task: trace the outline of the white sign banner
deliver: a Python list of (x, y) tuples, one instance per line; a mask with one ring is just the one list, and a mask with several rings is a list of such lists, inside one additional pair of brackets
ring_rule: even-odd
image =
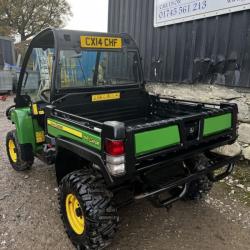
[(194, 20), (208, 17), (220, 15), (228, 13), (250, 9), (250, 0), (155, 0), (154, 9), (154, 26), (157, 27)]

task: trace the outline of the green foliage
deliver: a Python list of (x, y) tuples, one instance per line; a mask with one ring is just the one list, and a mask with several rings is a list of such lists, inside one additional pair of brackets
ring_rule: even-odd
[(47, 27), (62, 27), (70, 16), (72, 15), (70, 8), (70, 6), (66, 0), (0, 0), (0, 27), (6, 31), (6, 28), (12, 35), (20, 34), (21, 38), (21, 41), (27, 40), (29, 38)]

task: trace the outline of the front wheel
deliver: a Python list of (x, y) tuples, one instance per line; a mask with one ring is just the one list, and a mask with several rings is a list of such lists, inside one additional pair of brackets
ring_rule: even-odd
[(65, 229), (70, 239), (77, 249), (103, 249), (108, 245), (116, 232), (119, 220), (116, 209), (112, 205), (112, 193), (107, 190), (101, 176), (88, 170), (79, 170), (66, 175), (61, 182), (59, 188), (59, 202), (61, 215)]
[[(17, 138), (16, 134), (16, 130), (12, 130), (7, 133), (6, 140), (6, 149), (8, 157), (12, 167), (17, 171), (23, 171), (30, 168), (32, 166), (33, 162), (33, 152), (24, 152), (22, 151)], [(23, 156), (24, 153), (30, 155), (31, 160), (27, 161), (23, 160), (24, 157)], [(27, 149), (22, 149), (25, 150)]]

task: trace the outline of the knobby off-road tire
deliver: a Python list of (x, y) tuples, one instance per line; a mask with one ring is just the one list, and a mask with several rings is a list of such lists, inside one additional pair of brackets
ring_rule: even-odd
[[(23, 160), (22, 153), (20, 146), (17, 139), (16, 130), (12, 130), (7, 133), (6, 140), (6, 149), (9, 160), (14, 170), (19, 171), (23, 171), (28, 169), (33, 165), (33, 161), (35, 160), (25, 161)], [(26, 152), (24, 153), (29, 154), (33, 155), (33, 152)], [(33, 158), (33, 157), (34, 156), (30, 157)]]
[[(77, 249), (102, 249), (109, 245), (117, 229), (119, 219), (116, 208), (113, 207), (112, 202), (112, 193), (106, 189), (102, 176), (99, 175), (88, 170), (78, 170), (67, 175), (63, 178), (59, 186), (59, 202), (61, 217), (63, 221), (66, 232)], [(72, 208), (72, 203), (76, 206)]]
[[(184, 198), (184, 200), (191, 200), (198, 201), (203, 199), (211, 190), (213, 186), (213, 182), (209, 180), (209, 179), (208, 175), (202, 177), (197, 180), (191, 182), (189, 186), (188, 190)], [(187, 167), (190, 169), (191, 173), (204, 169), (205, 165), (208, 160), (204, 155), (200, 155), (196, 157), (187, 161), (186, 162)]]

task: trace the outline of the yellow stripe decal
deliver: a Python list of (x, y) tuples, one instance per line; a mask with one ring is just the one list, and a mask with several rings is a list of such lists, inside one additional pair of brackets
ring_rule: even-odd
[(32, 103), (32, 111), (33, 115), (44, 115), (45, 111), (44, 113), (44, 110), (39, 110), (38, 106), (35, 102), (33, 105)]
[(66, 126), (60, 124), (50, 120), (47, 121), (48, 125), (49, 125), (60, 130), (64, 131), (77, 137), (82, 138), (83, 136), (82, 137), (82, 132), (79, 131)]
[(92, 95), (92, 102), (102, 101), (111, 100), (120, 99), (120, 92), (115, 92), (117, 93), (109, 93), (94, 95)]
[(41, 143), (45, 141), (45, 138), (44, 131), (39, 131), (35, 133), (36, 137), (36, 141), (37, 143)]
[(33, 115), (38, 115), (38, 109), (37, 104), (32, 104), (32, 107)]

